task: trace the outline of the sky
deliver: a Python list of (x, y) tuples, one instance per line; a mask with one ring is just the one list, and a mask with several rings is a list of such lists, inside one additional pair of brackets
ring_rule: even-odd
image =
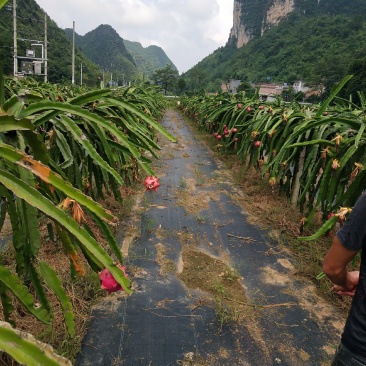
[(228, 40), (233, 23), (233, 0), (61, 0), (35, 0), (60, 28), (71, 28), (75, 20), (75, 32), (82, 35), (96, 28), (101, 24), (107, 24), (113, 27), (123, 39), (141, 43), (144, 48), (150, 45), (156, 45), (162, 48), (181, 73), (188, 70), (219, 47), (224, 46)]

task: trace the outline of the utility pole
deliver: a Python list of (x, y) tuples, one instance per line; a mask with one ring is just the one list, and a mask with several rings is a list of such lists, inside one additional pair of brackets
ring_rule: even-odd
[(83, 85), (83, 65), (81, 62), (80, 71), (80, 76), (81, 80), (80, 81), (80, 85)]
[(0, 107), (4, 104), (5, 100), (5, 89), (4, 84), (3, 67), (1, 60), (0, 62)]
[(72, 85), (76, 84), (75, 83), (75, 21), (73, 21), (73, 29), (72, 46)]
[(47, 36), (47, 14), (45, 11), (44, 18), (44, 47), (45, 45), (44, 54), (44, 82), (47, 83), (48, 79), (48, 64), (47, 57), (48, 59), (47, 48), (47, 41), (48, 43)]
[(16, 0), (13, 0), (13, 20), (14, 40), (14, 45), (13, 43), (14, 53), (14, 77), (17, 77), (18, 71), (18, 64), (17, 45), (17, 7)]

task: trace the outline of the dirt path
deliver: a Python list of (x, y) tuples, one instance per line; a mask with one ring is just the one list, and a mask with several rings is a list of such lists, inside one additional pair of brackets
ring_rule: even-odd
[(176, 144), (163, 140), (159, 141), (163, 148), (156, 170), (162, 184), (157, 194), (148, 192), (138, 202), (135, 220), (121, 233), (122, 243), (135, 291), (131, 298), (118, 293), (107, 297), (95, 308), (77, 365), (209, 366), (329, 365), (344, 322), (342, 315), (316, 295), (313, 287), (295, 276), (291, 257), (263, 232), (248, 222), (246, 214), (234, 198), (240, 194), (231, 184), (232, 178), (214, 158), (210, 151), (198, 141), (177, 112), (169, 109), (162, 124), (179, 140)]

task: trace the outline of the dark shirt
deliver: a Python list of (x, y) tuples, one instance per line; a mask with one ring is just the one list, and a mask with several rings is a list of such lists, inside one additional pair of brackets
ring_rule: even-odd
[(363, 357), (366, 357), (366, 250), (362, 250), (366, 245), (366, 192), (359, 197), (351, 213), (342, 228), (338, 231), (337, 236), (344, 247), (353, 251), (357, 251), (361, 250), (360, 278), (342, 336), (342, 342), (350, 351)]

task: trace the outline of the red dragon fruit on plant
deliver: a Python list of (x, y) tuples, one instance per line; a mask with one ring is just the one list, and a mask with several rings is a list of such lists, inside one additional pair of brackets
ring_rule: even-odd
[[(107, 268), (106, 268), (99, 272), (99, 276), (101, 283), (101, 289), (103, 289), (107, 290), (109, 294), (116, 291), (123, 290), (122, 286), (117, 282), (113, 276), (109, 271)], [(129, 276), (125, 273), (126, 267), (119, 264), (117, 266), (122, 270), (126, 278), (127, 277)]]
[(159, 179), (157, 177), (153, 176), (149, 176), (145, 179), (144, 184), (147, 190), (154, 190), (156, 193), (159, 186), (160, 187)]

